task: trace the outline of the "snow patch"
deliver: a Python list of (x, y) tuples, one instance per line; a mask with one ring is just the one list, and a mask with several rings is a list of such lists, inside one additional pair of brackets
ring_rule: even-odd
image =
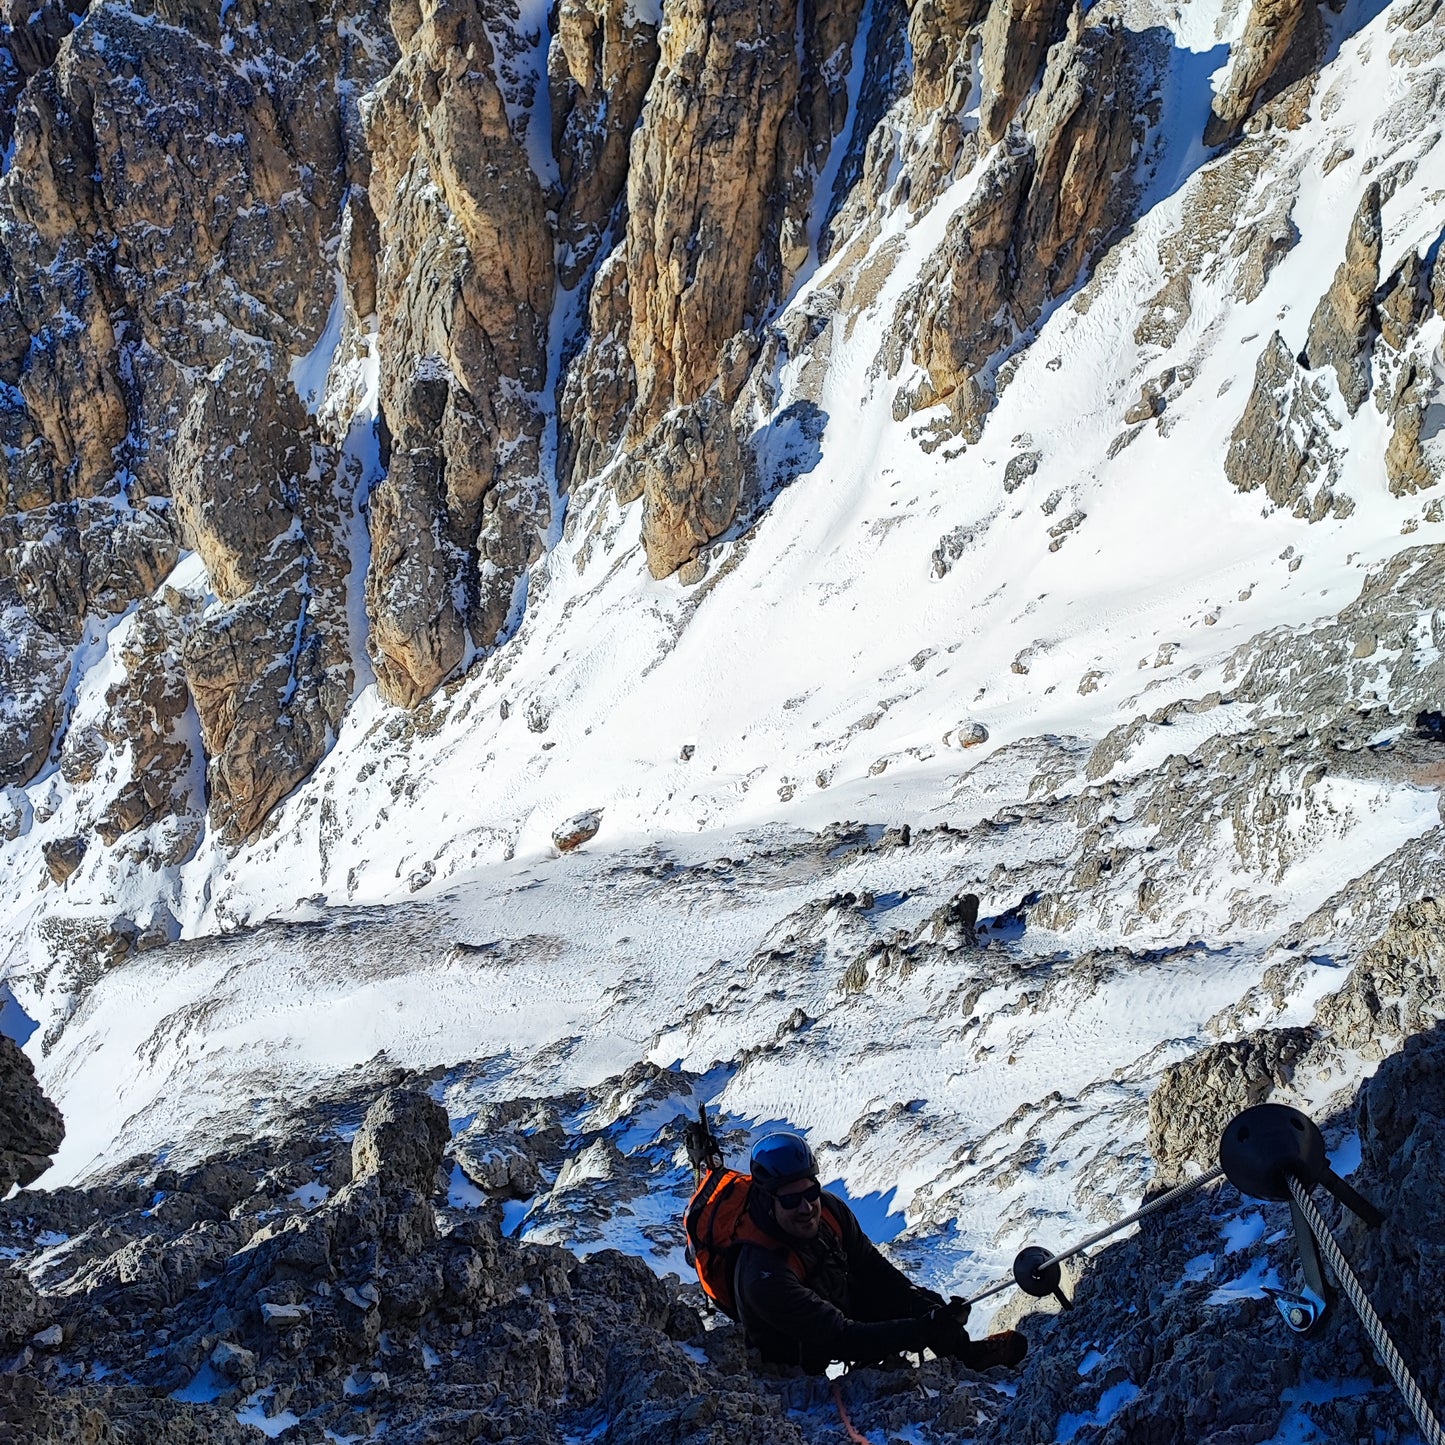
[(326, 393), (327, 378), (341, 341), (346, 312), (344, 280), (339, 270), (335, 274), (335, 289), (324, 330), (313, 349), (304, 356), (293, 358), (289, 370), (292, 386), (310, 414), (315, 415)]
[(1139, 1387), (1126, 1379), (1105, 1391), (1093, 1411), (1081, 1413), (1065, 1413), (1060, 1419), (1056, 1428), (1055, 1445), (1068, 1445), (1085, 1426), (1100, 1426), (1105, 1424), (1140, 1394)]

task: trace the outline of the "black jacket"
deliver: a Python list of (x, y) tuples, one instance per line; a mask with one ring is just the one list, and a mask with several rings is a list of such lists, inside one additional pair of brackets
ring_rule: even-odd
[[(822, 1197), (840, 1223), (841, 1237), (834, 1236), (825, 1219), (815, 1240), (801, 1242), (783, 1234), (772, 1217), (770, 1199), (756, 1188), (750, 1200), (750, 1214), (756, 1223), (779, 1242), (776, 1251), (751, 1242), (741, 1245), (733, 1279), (739, 1316), (751, 1344), (770, 1362), (799, 1365), (817, 1374), (831, 1361), (870, 1362), (901, 1351), (921, 1348), (919, 1317), (944, 1302), (941, 1297), (912, 1283), (873, 1247), (845, 1202), (828, 1193)], [(789, 1249), (803, 1262), (804, 1274), (801, 1279), (788, 1264)]]

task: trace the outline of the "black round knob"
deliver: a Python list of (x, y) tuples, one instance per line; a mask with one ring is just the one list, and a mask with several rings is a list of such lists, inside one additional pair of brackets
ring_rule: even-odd
[(1219, 1162), (1229, 1180), (1244, 1194), (1258, 1199), (1286, 1201), (1290, 1198), (1288, 1179), (1294, 1175), (1308, 1186), (1319, 1182), (1328, 1164), (1324, 1139), (1314, 1122), (1298, 1110), (1282, 1104), (1266, 1103), (1247, 1108), (1227, 1125), (1220, 1140)]
[(1043, 1247), (1032, 1246), (1024, 1249), (1016, 1257), (1013, 1263), (1014, 1278), (1020, 1289), (1032, 1296), (1040, 1298), (1051, 1295), (1059, 1288), (1061, 1280), (1061, 1268), (1057, 1262), (1044, 1269), (1039, 1268), (1051, 1257), (1051, 1252)]

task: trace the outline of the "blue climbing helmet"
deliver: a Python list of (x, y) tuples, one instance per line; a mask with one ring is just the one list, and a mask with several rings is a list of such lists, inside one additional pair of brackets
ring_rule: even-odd
[(758, 1142), (752, 1150), (749, 1169), (753, 1181), (767, 1193), (774, 1194), (782, 1187), (798, 1179), (817, 1177), (818, 1169), (816, 1160), (806, 1141), (796, 1133), (778, 1132), (769, 1135)]

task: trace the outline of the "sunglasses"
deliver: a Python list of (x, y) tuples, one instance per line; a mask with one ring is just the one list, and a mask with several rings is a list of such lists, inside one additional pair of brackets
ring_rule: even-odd
[(822, 1192), (820, 1184), (815, 1182), (803, 1189), (786, 1193), (779, 1193), (774, 1196), (777, 1203), (786, 1211), (795, 1211), (806, 1203), (811, 1204), (819, 1199)]

